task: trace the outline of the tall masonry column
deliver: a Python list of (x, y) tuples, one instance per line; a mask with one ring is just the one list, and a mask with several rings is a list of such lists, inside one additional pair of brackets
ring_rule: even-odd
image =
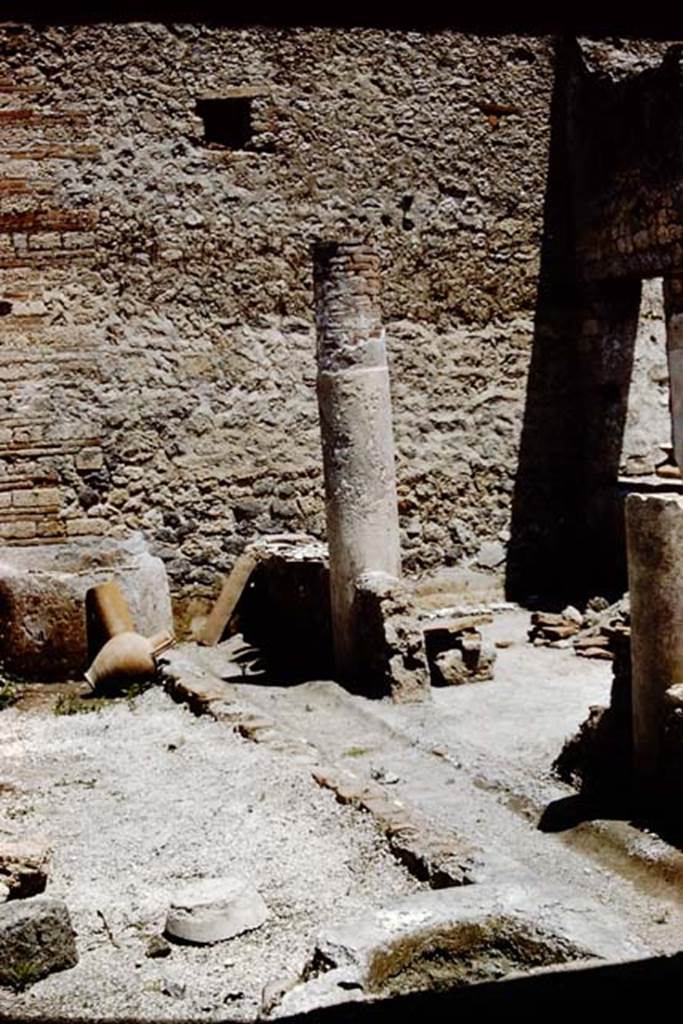
[(640, 796), (648, 797), (658, 774), (664, 693), (670, 687), (683, 681), (683, 496), (668, 494), (630, 494), (626, 500), (626, 528), (631, 617), (632, 702), (632, 726), (634, 757), (634, 780)]
[(676, 464), (683, 474), (683, 275), (670, 275), (664, 279), (664, 295), (667, 351), (670, 388), (670, 404), (672, 420), (672, 431), (674, 454)]
[(313, 246), (315, 304), (317, 336), (317, 386), (323, 453), (330, 569), (330, 589), (335, 662), (340, 678), (352, 680), (362, 673), (356, 640), (357, 634), (354, 611), (355, 581), (362, 574), (378, 571), (398, 579), (401, 571), (392, 423), (388, 370), (380, 308), (380, 260), (371, 245), (360, 241), (322, 241)]

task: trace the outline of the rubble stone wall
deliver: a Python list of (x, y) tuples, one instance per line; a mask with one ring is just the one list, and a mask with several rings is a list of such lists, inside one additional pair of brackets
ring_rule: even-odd
[[(123, 23), (64, 26), (0, 24), (0, 537), (15, 542), (142, 529), (165, 561), (177, 594), (210, 593), (246, 543), (261, 532), (302, 530), (324, 536), (322, 472), (316, 402), (310, 245), (315, 238), (372, 234), (384, 262), (383, 309), (391, 365), (404, 567), (415, 572), (444, 562), (504, 570), (534, 336), (555, 75), (555, 43), (550, 37), (467, 36), (453, 32), (254, 28)], [(217, 127), (198, 115), (197, 102), (227, 100), (213, 109), (220, 130), (243, 131), (230, 117), (251, 116), (251, 137), (234, 147), (205, 140)]]

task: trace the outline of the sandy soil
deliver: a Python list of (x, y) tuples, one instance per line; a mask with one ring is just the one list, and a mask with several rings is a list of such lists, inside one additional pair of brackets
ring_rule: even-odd
[[(57, 1015), (152, 1018), (255, 1018), (263, 984), (301, 969), (317, 933), (332, 922), (350, 921), (420, 887), (392, 857), (370, 816), (340, 804), (312, 781), (310, 764), (268, 746), (239, 738), (227, 724), (195, 717), (156, 688), (131, 702), (116, 701), (89, 715), (55, 716), (46, 698), (0, 713), (0, 834), (46, 834), (56, 846), (50, 893), (65, 898), (77, 929), (80, 964), (74, 969), (49, 977), (22, 994), (0, 993), (0, 1012), (24, 1017)], [(608, 701), (611, 666), (578, 658), (569, 650), (535, 649), (525, 642), (528, 615), (506, 611), (485, 631), (500, 643), (495, 681), (433, 691), (432, 700), (415, 707), (353, 697), (332, 682), (311, 682), (289, 687), (250, 681), (239, 684), (240, 699), (267, 712), (289, 734), (309, 740), (326, 759), (385, 784), (392, 794), (437, 826), (455, 832), (482, 850), (489, 879), (496, 884), (520, 873), (589, 897), (620, 921), (624, 933), (651, 954), (680, 950), (683, 927), (683, 855), (658, 838), (621, 821), (567, 821), (558, 832), (542, 832), (537, 826), (549, 807), (571, 805), (574, 793), (551, 776), (551, 762), (593, 704)], [(212, 947), (174, 946), (170, 956), (159, 961), (145, 956), (148, 938), (160, 932), (170, 896), (179, 880), (235, 873), (254, 881), (270, 909), (269, 921), (260, 930)], [(226, 653), (196, 649), (195, 656), (220, 675)], [(186, 986), (183, 999), (167, 994), (175, 985)]]
[[(263, 984), (301, 967), (318, 929), (332, 919), (355, 916), (398, 895), (415, 891), (418, 885), (389, 854), (371, 819), (352, 809), (342, 807), (312, 782), (310, 772), (263, 747), (239, 738), (224, 725), (197, 718), (156, 688), (129, 702), (120, 700), (87, 715), (56, 716), (44, 700), (28, 711), (16, 707), (0, 712), (0, 835), (46, 835), (56, 848), (49, 894), (66, 900), (76, 929), (80, 961), (74, 969), (52, 975), (18, 996), (0, 989), (0, 1013), (23, 1017), (57, 1015), (150, 1018), (239, 1018), (256, 1016)], [(235, 874), (248, 878), (257, 886), (269, 909), (269, 920), (259, 930), (211, 947), (174, 946), (170, 957), (150, 960), (145, 954), (148, 937), (161, 932), (170, 894), (182, 880)], [(184, 999), (163, 993), (174, 983), (187, 986)]]

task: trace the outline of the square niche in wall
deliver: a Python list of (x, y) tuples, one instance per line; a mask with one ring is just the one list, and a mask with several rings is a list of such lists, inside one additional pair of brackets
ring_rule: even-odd
[(204, 128), (204, 144), (234, 150), (243, 150), (251, 147), (255, 133), (252, 114), (252, 105), (255, 97), (262, 95), (262, 91), (249, 87), (238, 87), (219, 93), (201, 96), (196, 102), (196, 113), (201, 118)]

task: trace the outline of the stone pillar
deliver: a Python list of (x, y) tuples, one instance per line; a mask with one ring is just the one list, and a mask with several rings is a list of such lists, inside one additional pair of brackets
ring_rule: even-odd
[(683, 497), (673, 494), (630, 494), (626, 501), (626, 526), (631, 615), (632, 717), (635, 784), (641, 795), (650, 795), (658, 772), (660, 739), (664, 694), (668, 688), (683, 681)]
[(672, 275), (664, 279), (664, 290), (667, 348), (670, 388), (670, 404), (672, 420), (672, 437), (676, 464), (683, 473), (683, 275)]
[(379, 304), (380, 270), (378, 255), (364, 242), (319, 242), (313, 249), (317, 340), (317, 385), (323, 453), (330, 569), (330, 584), (335, 662), (340, 678), (352, 681), (363, 673), (356, 642), (358, 634), (354, 620), (355, 582), (360, 575), (377, 571), (398, 579), (401, 570), (391, 408), (384, 333)]

